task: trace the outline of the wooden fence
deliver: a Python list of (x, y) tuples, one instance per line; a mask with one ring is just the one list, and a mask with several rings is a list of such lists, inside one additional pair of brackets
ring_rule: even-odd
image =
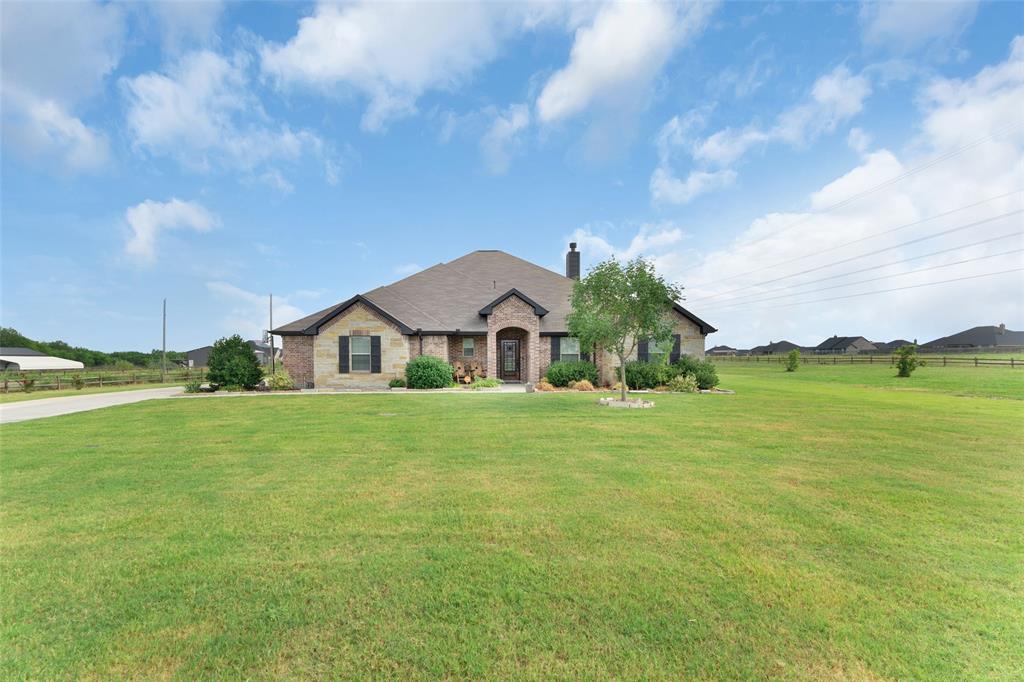
[[(972, 367), (995, 366), (1010, 368), (1024, 368), (1024, 360), (1013, 358), (994, 358), (981, 355), (972, 357), (918, 354), (918, 358), (928, 367), (974, 366)], [(898, 359), (898, 355), (875, 355), (865, 354), (827, 355), (801, 354), (800, 358), (801, 364), (837, 365), (860, 364), (874, 364), (894, 366)], [(717, 356), (706, 356), (715, 362), (786, 363), (786, 354), (776, 355)]]
[(32, 390), (59, 390), (76, 388), (76, 377), (81, 378), (81, 388), (157, 383), (172, 383), (179, 384), (194, 380), (203, 381), (206, 372), (203, 368), (193, 369), (174, 368), (167, 371), (162, 377), (159, 369), (115, 370), (88, 370), (52, 371), (0, 372), (3, 393), (23, 391), (22, 377), (26, 377), (35, 381)]

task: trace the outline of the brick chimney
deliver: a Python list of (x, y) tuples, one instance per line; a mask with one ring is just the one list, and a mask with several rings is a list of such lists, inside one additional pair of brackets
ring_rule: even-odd
[(576, 241), (569, 244), (570, 251), (566, 255), (565, 276), (578, 281), (580, 278), (580, 252), (576, 251), (577, 245)]

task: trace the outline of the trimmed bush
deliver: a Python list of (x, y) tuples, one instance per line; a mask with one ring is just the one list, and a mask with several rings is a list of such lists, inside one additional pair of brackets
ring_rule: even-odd
[(675, 392), (693, 393), (698, 391), (698, 386), (697, 381), (692, 375), (684, 374), (680, 374), (669, 381), (667, 385), (668, 390)]
[(478, 377), (472, 381), (471, 387), (472, 389), (487, 388), (496, 388), (502, 385), (503, 383), (500, 379), (494, 378)]
[(712, 389), (718, 385), (719, 381), (716, 368), (712, 362), (704, 360), (699, 362), (693, 374), (688, 376), (693, 376), (698, 386), (702, 390), (708, 390)]
[(271, 390), (292, 390), (296, 388), (294, 382), (286, 370), (282, 366), (276, 373), (266, 376), (266, 386)]
[(453, 382), (453, 369), (450, 364), (438, 358), (431, 356), (420, 356), (407, 363), (405, 371), (407, 386), (413, 389), (438, 389), (450, 386)]
[(669, 377), (664, 383), (668, 383), (674, 376), (691, 376), (696, 380), (700, 389), (705, 390), (711, 389), (718, 385), (719, 381), (716, 368), (711, 361), (698, 359), (683, 355), (672, 365), (673, 377)]
[(667, 383), (673, 370), (664, 364), (636, 361), (626, 363), (626, 382), (629, 389), (642, 390), (650, 390)]
[(240, 387), (246, 389), (252, 389), (261, 381), (263, 374), (255, 354), (250, 346), (238, 334), (216, 341), (210, 353), (208, 361), (208, 379), (212, 387)]
[(586, 380), (592, 383), (598, 383), (598, 372), (595, 364), (587, 361), (559, 361), (551, 364), (548, 368), (545, 376), (550, 383), (557, 387), (567, 387), (571, 381), (579, 381)]
[(389, 388), (402, 388), (406, 387), (406, 379), (399, 377), (391, 379), (388, 383)]

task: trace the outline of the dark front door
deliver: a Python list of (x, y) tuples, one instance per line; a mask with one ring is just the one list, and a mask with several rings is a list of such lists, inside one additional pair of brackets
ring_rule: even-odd
[(502, 380), (520, 381), (520, 365), (519, 340), (502, 340), (500, 343), (500, 362), (499, 375)]

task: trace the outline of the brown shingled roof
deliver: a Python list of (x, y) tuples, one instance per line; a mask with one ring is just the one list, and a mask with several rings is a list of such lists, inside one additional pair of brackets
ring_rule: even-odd
[[(380, 287), (275, 329), (274, 333), (284, 335), (317, 334), (319, 327), (356, 302), (362, 302), (387, 317), (409, 335), (416, 331), (445, 333), (462, 332), (486, 333), (488, 324), (480, 312), (512, 289), (529, 299), (529, 303), (547, 311), (540, 319), (540, 333), (563, 333), (567, 331), (565, 319), (570, 310), (569, 302), (574, 280), (504, 252), (495, 250), (477, 250), (450, 262), (438, 264), (389, 285)], [(678, 306), (680, 311), (699, 325), (706, 334), (715, 329)]]

